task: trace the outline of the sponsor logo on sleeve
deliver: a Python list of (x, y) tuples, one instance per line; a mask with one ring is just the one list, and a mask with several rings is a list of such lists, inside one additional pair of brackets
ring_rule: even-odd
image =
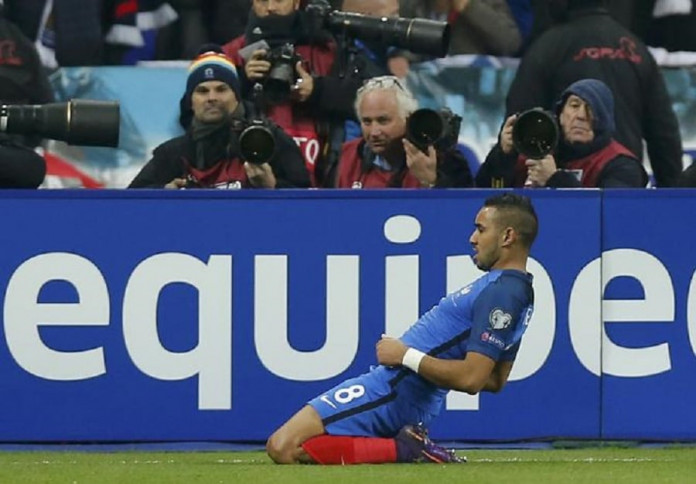
[(481, 340), (499, 348), (504, 349), (506, 345), (505, 342), (492, 333), (485, 331), (481, 335)]

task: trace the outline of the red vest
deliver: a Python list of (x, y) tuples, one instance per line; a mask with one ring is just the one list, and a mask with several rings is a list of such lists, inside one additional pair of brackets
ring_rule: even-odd
[(233, 189), (250, 187), (243, 164), (237, 157), (231, 160), (222, 160), (207, 170), (199, 170), (192, 167), (187, 162), (188, 172), (195, 180), (200, 187), (205, 188), (229, 188)]
[[(636, 158), (634, 154), (623, 145), (612, 139), (608, 145), (601, 149), (583, 158), (573, 160), (565, 164), (563, 169), (569, 171), (578, 171), (581, 185), (586, 188), (597, 188), (599, 176), (606, 165), (618, 156), (624, 155), (632, 158)], [(515, 178), (513, 187), (523, 187), (527, 177), (526, 157), (519, 155), (515, 169)]]
[[(305, 104), (301, 103), (288, 102), (270, 106), (266, 115), (292, 137), (298, 145), (305, 161), (313, 186), (316, 186), (315, 173), (316, 162), (323, 151), (327, 140), (325, 139), (326, 133), (319, 133), (314, 117)], [(296, 47), (296, 53), (302, 57), (305, 69), (312, 75), (325, 76), (329, 74), (335, 57), (335, 43), (327, 45), (300, 45)], [(223, 52), (233, 59), (238, 69), (244, 69), (244, 61), (239, 54), (239, 50), (247, 44), (244, 34), (223, 46)]]
[[(360, 137), (343, 144), (341, 154), (336, 182), (336, 188), (388, 188), (393, 187), (392, 179), (396, 173), (386, 171), (377, 166), (371, 166), (367, 171), (363, 172), (362, 167), (362, 160), (359, 149), (363, 140)], [(419, 181), (407, 170), (399, 187), (404, 188), (423, 188)]]

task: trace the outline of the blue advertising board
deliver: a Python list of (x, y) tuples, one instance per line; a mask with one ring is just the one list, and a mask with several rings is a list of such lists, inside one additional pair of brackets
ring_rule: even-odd
[(693, 191), (666, 191), (645, 191), (605, 192), (602, 224), (604, 308), (602, 403), (602, 437), (615, 439), (640, 438), (659, 440), (694, 440), (696, 433), (696, 416), (693, 411), (696, 395), (694, 387), (696, 371), (696, 262), (691, 244), (696, 236), (696, 228), (691, 221), (695, 204)]
[[(374, 345), (382, 333), (398, 335), (445, 294), (465, 285), (480, 275), (470, 259), (473, 220), (484, 199), (495, 192), (483, 190), (383, 191), (53, 191), (0, 193), (6, 228), (0, 235), (3, 307), (0, 351), (0, 441), (169, 441), (202, 440), (261, 441), (313, 396), (375, 364)], [(542, 223), (528, 268), (535, 275), (536, 309), (506, 389), (499, 394), (465, 395), (451, 392), (444, 410), (431, 429), (434, 439), (503, 440), (566, 438), (643, 438), (695, 440), (693, 379), (695, 323), (687, 292), (695, 266), (684, 241), (694, 237), (692, 226), (683, 223), (696, 206), (692, 191), (645, 191), (605, 193), (595, 190), (529, 190)], [(618, 276), (603, 290), (603, 279), (627, 265), (639, 271), (632, 282)], [(672, 283), (674, 313), (661, 307), (667, 279)], [(663, 349), (646, 354), (645, 346), (668, 344), (669, 369), (665, 369)], [(654, 268), (640, 252), (660, 261), (667, 275)], [(644, 348), (633, 359), (629, 349)], [(654, 297), (662, 309), (652, 310)], [(660, 286), (650, 283), (655, 273)]]

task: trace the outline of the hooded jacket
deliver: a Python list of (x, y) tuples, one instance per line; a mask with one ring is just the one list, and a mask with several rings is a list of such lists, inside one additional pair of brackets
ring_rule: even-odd
[[(615, 127), (613, 95), (605, 83), (595, 79), (585, 79), (573, 83), (562, 93), (555, 106), (555, 114), (559, 117), (569, 96), (576, 95), (588, 104), (592, 113), (592, 125), (594, 136), (590, 143), (568, 143), (563, 136), (554, 155), (558, 171), (547, 180), (546, 187), (582, 187), (617, 188), (644, 187), (648, 180), (645, 171), (635, 155), (627, 148), (613, 138)], [(477, 186), (508, 186), (523, 187), (527, 176), (526, 157), (515, 153), (506, 156), (498, 145), (489, 155), (476, 176)]]

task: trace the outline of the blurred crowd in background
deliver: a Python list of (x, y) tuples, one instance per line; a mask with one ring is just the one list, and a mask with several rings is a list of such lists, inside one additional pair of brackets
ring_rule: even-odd
[[(38, 48), (43, 66), (50, 69), (62, 66), (108, 65), (134, 64), (143, 60), (193, 59), (201, 45), (207, 43), (224, 44), (244, 33), (252, 0), (61, 0), (4, 0), (4, 18), (12, 22)], [(520, 57), (530, 43), (553, 24), (562, 21), (566, 0), (477, 0), (480, 12), (458, 13), (468, 1), (456, 0), (393, 0), (399, 10), (391, 9), (394, 15), (448, 20), (453, 26), (453, 39), (450, 54), (484, 54)], [(649, 45), (673, 51), (696, 51), (696, 14), (689, 0), (608, 0), (608, 7), (613, 17)], [(345, 9), (343, 0), (331, 0), (332, 8)], [(485, 28), (477, 25), (477, 15), (487, 24)], [(468, 41), (460, 41), (461, 36), (474, 38)], [(377, 0), (369, 3), (379, 4), (384, 2)]]

